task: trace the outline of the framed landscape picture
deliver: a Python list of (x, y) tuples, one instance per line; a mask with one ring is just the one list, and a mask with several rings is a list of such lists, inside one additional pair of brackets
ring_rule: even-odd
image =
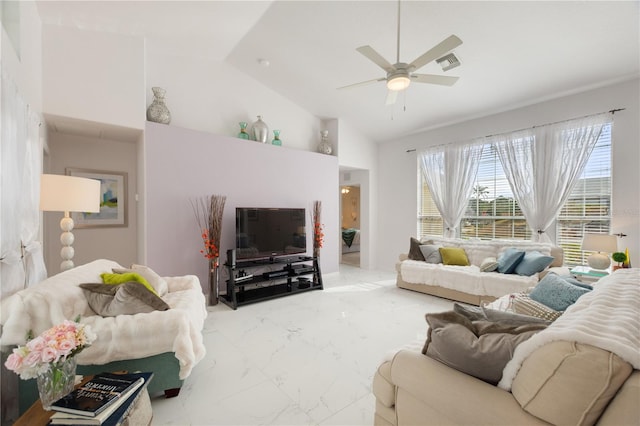
[(84, 177), (101, 181), (100, 190), (100, 212), (94, 213), (72, 212), (71, 216), (74, 222), (74, 228), (120, 227), (127, 227), (127, 211), (126, 207), (127, 193), (127, 173), (73, 168), (66, 168), (66, 174), (71, 176)]

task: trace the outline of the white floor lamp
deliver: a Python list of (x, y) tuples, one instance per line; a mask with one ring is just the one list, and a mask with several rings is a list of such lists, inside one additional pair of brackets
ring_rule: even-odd
[(60, 239), (62, 246), (60, 254), (63, 260), (60, 266), (61, 272), (75, 267), (72, 259), (74, 255), (74, 250), (72, 246), (74, 239), (72, 231), (74, 224), (73, 220), (70, 216), (69, 212), (100, 212), (100, 181), (92, 179), (62, 175), (43, 174), (41, 176), (40, 211), (64, 211), (64, 216), (60, 222), (62, 233)]

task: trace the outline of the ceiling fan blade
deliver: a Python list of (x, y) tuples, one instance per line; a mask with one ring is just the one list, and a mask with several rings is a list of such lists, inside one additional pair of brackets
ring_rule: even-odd
[(445, 76), (429, 74), (412, 74), (411, 77), (412, 81), (423, 83), (434, 84), (438, 85), (451, 86), (456, 83), (459, 77), (449, 76)]
[(370, 46), (366, 45), (367, 46), (362, 46), (356, 49), (359, 52), (373, 62), (379, 66), (387, 72), (395, 70), (392, 64), (390, 63), (376, 51)]
[(385, 81), (386, 79), (385, 77), (381, 77), (383, 78), (374, 79), (361, 82), (348, 85), (337, 88), (337, 90), (352, 88), (360, 86), (368, 85), (373, 83), (381, 81)]
[(452, 35), (447, 38), (419, 57), (409, 64), (410, 69), (413, 66), (412, 70), (416, 70), (436, 59), (437, 59), (455, 48), (462, 44), (462, 42), (456, 35)]
[(386, 98), (385, 105), (394, 105), (397, 99), (398, 91), (396, 91), (388, 90), (387, 96)]

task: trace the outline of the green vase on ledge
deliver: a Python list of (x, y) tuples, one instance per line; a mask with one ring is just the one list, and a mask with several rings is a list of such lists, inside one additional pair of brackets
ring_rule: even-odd
[(274, 135), (274, 139), (272, 141), (272, 145), (281, 146), (282, 146), (282, 142), (280, 139), (280, 130), (273, 130)]
[(237, 136), (238, 138), (248, 140), (250, 139), (249, 135), (246, 130), (247, 126), (247, 123), (245, 122), (239, 122), (240, 128), (240, 132)]

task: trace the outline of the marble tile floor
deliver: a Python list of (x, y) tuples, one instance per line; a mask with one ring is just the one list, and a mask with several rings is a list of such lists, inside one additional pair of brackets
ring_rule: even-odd
[(153, 425), (372, 425), (375, 402), (371, 389), (373, 376), (380, 362), (390, 351), (425, 337), (426, 330), (425, 313), (452, 309), (451, 301), (397, 288), (394, 273), (370, 271), (342, 264), (338, 273), (323, 275), (324, 289), (239, 307), (236, 312), (222, 303), (208, 308), (209, 314), (204, 327), (204, 340), (208, 353), (186, 380), (178, 397), (166, 399), (159, 395), (152, 397)]

